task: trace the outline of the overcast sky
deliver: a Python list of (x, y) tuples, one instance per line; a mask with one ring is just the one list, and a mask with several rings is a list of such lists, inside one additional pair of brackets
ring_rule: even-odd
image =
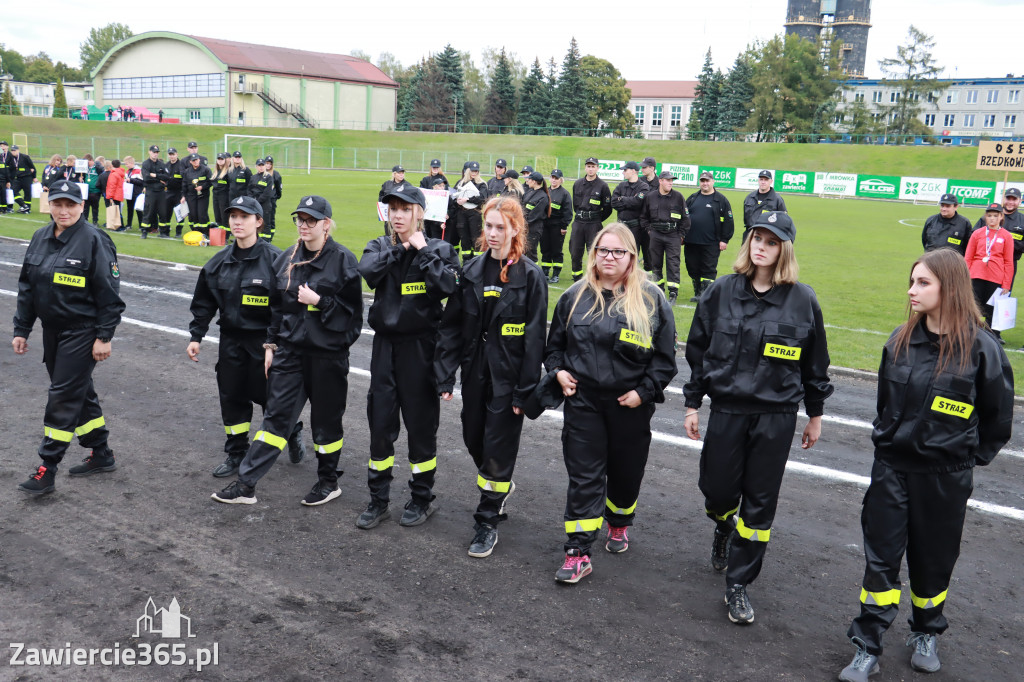
[[(610, 60), (628, 80), (689, 80), (697, 77), (709, 46), (716, 66), (726, 70), (746, 45), (784, 31), (786, 0), (645, 1), (531, 2), (407, 2), (403, 0), (362, 3), (314, 0), (227, 2), (90, 2), (59, 0), (35, 4), (9, 0), (0, 19), (0, 42), (26, 55), (45, 51), (55, 60), (79, 64), (79, 44), (87, 37), (89, 28), (119, 22), (128, 24), (135, 33), (157, 30), (331, 53), (367, 52), (376, 61), (381, 51), (393, 52), (405, 66), (451, 43), (459, 51), (471, 50), (479, 67), (483, 48), (503, 46), (527, 64), (539, 56), (542, 62), (553, 56), (560, 63), (574, 35), (583, 53)], [(933, 53), (946, 76), (964, 78), (997, 77), (1024, 72), (1024, 63), (1010, 50), (997, 50), (988, 35), (1001, 34), (1003, 25), (1019, 26), (1022, 0), (995, 0), (908, 2), (889, 0), (873, 3), (865, 74), (870, 78), (880, 77), (877, 60), (894, 55), (912, 23), (937, 40)]]

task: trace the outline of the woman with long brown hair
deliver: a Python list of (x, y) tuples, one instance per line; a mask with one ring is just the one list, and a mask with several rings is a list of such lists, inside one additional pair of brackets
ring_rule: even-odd
[(544, 231), (544, 222), (550, 215), (552, 210), (550, 194), (543, 175), (534, 170), (525, 180), (526, 190), (522, 200), (528, 225), (527, 244), (526, 254), (533, 260), (537, 261), (537, 248)]
[(232, 163), (225, 152), (217, 153), (215, 164), (211, 174), (214, 220), (218, 227), (228, 227), (228, 206), (230, 190), (229, 179), (232, 169)]
[(875, 448), (869, 488), (864, 498), (862, 514), (866, 566), (860, 598), (861, 610), (847, 632), (858, 651), (838, 679), (850, 682), (865, 682), (878, 668), (882, 637), (897, 615), (901, 594), (900, 568), (906, 553), (911, 595), (910, 636), (906, 644), (912, 648), (911, 667), (926, 674), (940, 669), (936, 637), (949, 627), (943, 612), (953, 568), (959, 555), (968, 499), (973, 491), (973, 467), (988, 465), (1011, 436), (1014, 391), (1012, 368), (994, 336), (983, 324), (964, 259), (953, 249), (940, 249), (924, 253), (911, 267), (906, 322), (895, 330), (884, 347), (878, 375), (877, 413), (871, 438)]
[(516, 199), (498, 196), (488, 201), (483, 208), (483, 230), (476, 247), (482, 255), (467, 262), (459, 288), (451, 295), (442, 319), (435, 365), (438, 390), (444, 400), (452, 400), (456, 369), (461, 366), (463, 440), (477, 467), (480, 499), (474, 518), (477, 524), (468, 555), (479, 558), (490, 556), (497, 541), (497, 524), (505, 518), (505, 502), (515, 488), (512, 476), (518, 452), (523, 420), (523, 404), (539, 382), (546, 327), (547, 283), (539, 267), (525, 256), (526, 226), (521, 205)]

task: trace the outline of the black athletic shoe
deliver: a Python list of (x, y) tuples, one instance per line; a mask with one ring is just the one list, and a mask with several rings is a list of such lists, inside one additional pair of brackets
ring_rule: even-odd
[(731, 533), (723, 533), (716, 527), (714, 531), (714, 536), (711, 560), (714, 571), (722, 571), (727, 568), (730, 550), (730, 543)]
[(303, 435), (303, 424), (300, 420), (297, 424), (291, 436), (288, 441), (289, 462), (296, 464), (301, 462), (304, 458), (306, 454), (306, 447)]
[(745, 585), (734, 585), (726, 591), (724, 602), (728, 605), (728, 617), (733, 623), (740, 624), (749, 624), (754, 622), (754, 610), (746, 592)]
[(215, 477), (221, 478), (231, 476), (237, 474), (241, 460), (243, 459), (244, 455), (240, 456), (231, 455), (229, 454), (224, 461), (213, 470), (212, 475)]
[(145, 239), (148, 237), (148, 230), (142, 229), (140, 229), (140, 238)]
[(411, 499), (406, 505), (402, 516), (399, 522), (401, 526), (409, 527), (421, 525), (433, 514), (436, 509), (432, 503), (429, 502), (424, 506)]
[(94, 448), (89, 456), (83, 459), (83, 463), (69, 469), (69, 475), (73, 477), (112, 471), (116, 469), (116, 465), (112, 451), (108, 449), (98, 453)]
[(559, 282), (559, 276), (558, 274), (554, 274), (551, 278), (551, 283), (554, 284), (558, 284)]
[(27, 206), (20, 208), (18, 212), (18, 213), (23, 214), (27, 214), (31, 212), (31, 209)]
[(668, 302), (673, 306), (676, 302), (678, 294), (677, 290), (673, 289), (668, 296)]
[(361, 529), (371, 529), (376, 527), (383, 521), (389, 519), (391, 515), (388, 502), (380, 500), (371, 500), (367, 507), (356, 520), (356, 526)]
[(318, 480), (309, 493), (301, 500), (301, 504), (305, 506), (318, 506), (326, 503), (340, 496), (341, 491), (337, 484), (326, 483)]
[(29, 479), (18, 486), (19, 490), (34, 495), (39, 495), (51, 493), (55, 490), (55, 480), (56, 470), (50, 466), (44, 465), (40, 465), (35, 472)]
[(230, 504), (255, 504), (257, 501), (254, 488), (237, 480), (219, 492), (212, 494), (211, 498), (219, 502)]
[(468, 550), (468, 556), (476, 558), (485, 558), (490, 556), (498, 540), (498, 534), (496, 528), (488, 524), (479, 524), (472, 542)]

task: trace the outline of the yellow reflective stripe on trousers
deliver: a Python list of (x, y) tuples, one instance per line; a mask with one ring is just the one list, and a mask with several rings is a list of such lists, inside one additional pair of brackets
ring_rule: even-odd
[(603, 522), (603, 518), (599, 517), (598, 518), (573, 520), (564, 522), (566, 534), (584, 532), (594, 532), (600, 530)]
[(505, 482), (491, 481), (478, 475), (477, 484), (480, 489), (484, 491), (489, 491), (501, 493), (506, 493), (509, 491), (511, 483), (509, 482)]
[(745, 539), (755, 542), (769, 542), (771, 529), (752, 529), (746, 526), (741, 517), (737, 517), (737, 521), (736, 530), (739, 535)]
[(98, 428), (105, 426), (105, 420), (103, 416), (101, 416), (82, 425), (75, 429), (75, 434), (80, 437), (85, 435), (93, 431)]
[(251, 426), (251, 422), (242, 423), (233, 425), (225, 425), (225, 431), (227, 435), (232, 435), (247, 434)]
[(261, 441), (266, 443), (281, 450), (283, 450), (287, 444), (287, 440), (286, 439), (268, 432), (260, 430), (256, 433), (252, 441)]
[(729, 511), (722, 515), (719, 515), (710, 510), (706, 508), (705, 510), (707, 515), (718, 521), (726, 522), (729, 519), (739, 511), (739, 505), (737, 507)]
[(343, 445), (343, 439), (328, 444), (318, 445), (314, 442), (314, 451), (321, 454), (329, 454), (337, 451), (341, 449)]
[(384, 471), (393, 467), (394, 463), (394, 455), (384, 460), (376, 460), (370, 459), (368, 463), (368, 468), (375, 471)]
[(70, 442), (74, 436), (73, 432), (64, 431), (50, 427), (44, 425), (44, 435), (53, 440), (64, 442)]
[(417, 463), (410, 463), (411, 472), (415, 475), (416, 474), (425, 473), (436, 469), (437, 465), (436, 457), (428, 461)]
[(859, 599), (862, 603), (867, 605), (888, 606), (898, 605), (900, 598), (900, 589), (894, 589), (881, 592), (870, 592), (863, 588)]
[(914, 606), (922, 609), (935, 608), (944, 602), (946, 598), (948, 590), (945, 590), (935, 597), (923, 598), (916, 595), (911, 588), (911, 599)]
[(629, 508), (620, 508), (615, 506), (611, 501), (612, 500), (606, 498), (606, 506), (612, 513), (622, 515), (629, 515), (635, 512), (638, 501), (635, 501)]

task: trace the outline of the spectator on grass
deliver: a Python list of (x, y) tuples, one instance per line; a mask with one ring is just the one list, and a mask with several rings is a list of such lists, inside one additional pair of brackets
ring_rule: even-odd
[(41, 182), (43, 191), (47, 191), (54, 179), (61, 176), (62, 172), (62, 157), (58, 154), (54, 154), (49, 161), (48, 165), (43, 169)]
[(927, 218), (922, 233), (922, 243), (926, 252), (940, 248), (952, 248), (963, 256), (966, 252), (972, 229), (970, 222), (965, 216), (958, 214), (957, 209), (959, 203), (955, 195), (946, 192), (940, 199), (940, 213)]
[(81, 181), (88, 184), (88, 190), (84, 209), (86, 220), (97, 225), (99, 224), (99, 201), (102, 193), (98, 187), (98, 180), (105, 167), (103, 165), (104, 159), (101, 155), (93, 159), (92, 154), (87, 154), (83, 157), (88, 161), (88, 170)]
[[(123, 163), (125, 174), (125, 180), (133, 186), (132, 195), (130, 199), (126, 199), (126, 210), (124, 214), (124, 226), (126, 230), (132, 228), (133, 217), (136, 212), (135, 206), (139, 196), (144, 192), (144, 181), (141, 169), (136, 163), (134, 157), (129, 155), (123, 159)], [(142, 212), (138, 211), (138, 220), (141, 225), (142, 219)]]
[(121, 167), (121, 161), (116, 159), (107, 162), (110, 166), (107, 177), (105, 194), (107, 207), (116, 206), (118, 213), (121, 217), (116, 226), (112, 225), (108, 227), (115, 227), (117, 232), (123, 232), (126, 230), (121, 212), (121, 205), (124, 200), (124, 195), (125, 171)]
[[(970, 238), (965, 258), (970, 273), (974, 295), (988, 325), (992, 325), (993, 307), (988, 302), (994, 295), (1009, 296), (1014, 273), (1013, 244), (1013, 236), (1002, 226), (1004, 221), (1003, 208), (999, 203), (992, 203), (986, 208), (984, 228), (975, 231)], [(1004, 343), (999, 332), (994, 332), (1001, 344)]]
[(774, 211), (787, 211), (786, 205), (782, 197), (775, 192), (772, 185), (772, 173), (767, 170), (762, 170), (758, 175), (758, 188), (746, 196), (743, 206), (745, 231), (743, 237), (745, 237), (751, 226), (761, 214)]
[[(97, 201), (102, 197), (105, 208), (110, 205), (106, 192), (107, 182), (109, 178), (112, 167), (111, 162), (106, 160), (101, 157), (97, 157), (97, 161), (96, 165), (98, 169), (97, 185), (98, 196)], [(104, 210), (104, 223), (96, 223), (101, 227), (106, 227), (106, 215)]]

